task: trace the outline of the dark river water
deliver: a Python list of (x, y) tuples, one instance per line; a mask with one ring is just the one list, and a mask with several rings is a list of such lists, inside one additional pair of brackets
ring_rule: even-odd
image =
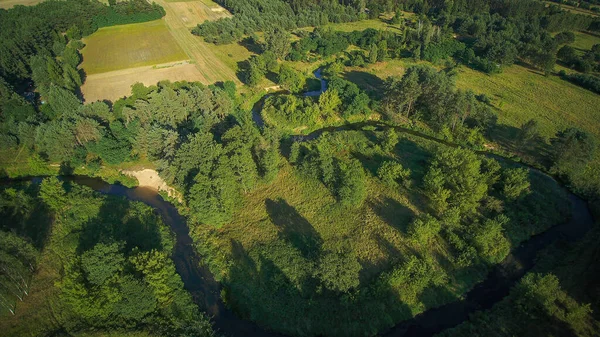
[[(509, 256), (492, 270), (486, 279), (464, 295), (463, 299), (438, 308), (431, 309), (409, 320), (401, 322), (389, 330), (381, 333), (382, 336), (431, 336), (444, 330), (458, 325), (469, 318), (470, 314), (478, 310), (487, 309), (508, 295), (510, 288), (528, 271), (534, 266), (537, 253), (557, 240), (573, 242), (582, 238), (593, 226), (594, 220), (585, 201), (569, 192), (569, 199), (572, 205), (573, 215), (569, 222), (554, 227), (529, 239), (513, 250)], [(133, 201), (139, 201), (153, 207), (176, 235), (176, 242), (173, 260), (186, 288), (200, 308), (213, 317), (214, 327), (223, 335), (233, 337), (252, 336), (256, 337), (269, 336), (283, 336), (260, 327), (256, 324), (238, 317), (224, 305), (220, 298), (220, 287), (206, 266), (200, 264), (200, 258), (193, 247), (186, 220), (171, 203), (167, 202), (153, 189), (141, 187), (128, 188), (118, 184), (110, 184), (100, 179), (82, 176), (75, 176), (62, 178), (91, 188), (105, 194), (122, 196)], [(359, 123), (354, 125), (332, 128), (316, 131), (306, 136), (298, 136), (297, 141), (315, 139), (326, 131), (330, 132), (357, 128), (374, 123)], [(399, 131), (414, 133), (422, 137), (431, 137), (398, 127)]]

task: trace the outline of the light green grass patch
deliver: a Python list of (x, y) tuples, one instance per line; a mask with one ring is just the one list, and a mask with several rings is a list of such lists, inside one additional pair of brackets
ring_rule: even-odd
[(0, 8), (3, 9), (9, 9), (17, 5), (32, 6), (44, 1), (45, 0), (0, 0)]
[(335, 31), (351, 32), (352, 31), (360, 31), (371, 28), (381, 30), (394, 30), (399, 31), (399, 28), (396, 26), (388, 24), (382, 20), (376, 19), (372, 19), (370, 20), (366, 20), (353, 22), (341, 23), (337, 23), (329, 24), (324, 27), (329, 28)]
[(88, 75), (130, 68), (160, 64), (188, 59), (188, 57), (173, 38), (163, 20), (156, 20), (150, 22), (109, 27), (102, 28), (84, 40), (86, 47), (82, 50), (83, 60), (82, 67)]
[(499, 115), (499, 123), (519, 127), (530, 119), (535, 119), (540, 123), (542, 136), (551, 137), (559, 130), (575, 126), (600, 136), (600, 129), (597, 125), (600, 121), (600, 96), (592, 92), (567, 82), (556, 76), (547, 77), (523, 67), (517, 65), (506, 68), (501, 74), (489, 75), (464, 67), (460, 68), (457, 80), (457, 87), (464, 90), (470, 89), (479, 94), (483, 93), (490, 97)]
[(590, 50), (596, 44), (600, 44), (600, 36), (594, 35), (593, 33), (583, 32), (575, 32), (576, 37), (575, 41), (571, 46), (581, 51), (585, 51)]

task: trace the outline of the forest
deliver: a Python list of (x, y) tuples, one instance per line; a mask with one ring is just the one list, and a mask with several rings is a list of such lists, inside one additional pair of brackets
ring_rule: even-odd
[[(519, 126), (508, 130), (495, 97), (461, 86), (459, 79), (464, 68), (493, 78), (517, 65), (537, 75), (594, 95), (600, 94), (600, 43), (584, 50), (574, 45), (579, 33), (600, 34), (600, 18), (564, 10), (562, 4), (597, 13), (598, 1), (468, 0), (337, 1), (289, 0), (217, 0), (232, 16), (189, 27), (190, 34), (214, 48), (237, 45), (253, 52), (236, 66), (239, 81), (201, 82), (164, 80), (151, 85), (136, 82), (128, 95), (112, 101), (84, 102), (81, 89), (87, 77), (81, 65), (86, 38), (102, 27), (159, 20), (168, 13), (159, 4), (142, 1), (51, 0), (0, 11), (0, 332), (9, 336), (233, 336), (241, 335), (332, 336), (399, 336), (408, 331), (425, 336), (597, 336), (600, 329), (600, 284), (597, 217), (600, 213), (600, 152), (595, 127), (563, 126), (545, 137), (539, 125), (550, 117), (533, 114)], [(124, 171), (152, 168), (174, 194), (148, 190)], [(402, 60), (403, 71), (380, 78), (366, 71)], [(341, 25), (380, 20), (392, 28), (335, 29)], [(274, 91), (265, 90), (265, 82), (278, 85)]]

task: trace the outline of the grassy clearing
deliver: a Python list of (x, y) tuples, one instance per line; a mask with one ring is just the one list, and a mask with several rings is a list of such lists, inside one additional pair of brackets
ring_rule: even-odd
[(14, 316), (8, 314), (0, 315), (0, 331), (2, 331), (4, 336), (42, 336), (47, 334), (49, 329), (54, 329), (58, 328), (57, 323), (54, 317), (58, 314), (55, 310), (54, 304), (59, 294), (59, 290), (55, 286), (55, 282), (60, 281), (60, 268), (57, 264), (58, 257), (49, 250), (44, 250), (41, 255), (39, 268), (34, 274), (31, 283), (31, 288), (28, 296), (25, 296), (22, 302), (18, 302)]
[(185, 1), (181, 2), (167, 1), (174, 15), (178, 16), (185, 26), (191, 28), (207, 20), (216, 20), (227, 17), (231, 17), (231, 15), (228, 11), (214, 3), (211, 5), (207, 4), (203, 1), (195, 1)]
[(149, 22), (101, 28), (90, 36), (84, 39), (86, 46), (82, 51), (83, 59), (82, 67), (88, 75), (124, 69), (172, 62), (187, 59), (187, 56), (172, 37), (163, 20), (157, 20)]
[(600, 44), (600, 36), (596, 35), (592, 33), (584, 32), (575, 32), (576, 37), (575, 41), (571, 46), (581, 51), (586, 51), (591, 49), (594, 44)]
[[(559, 130), (572, 126), (577, 126), (587, 131), (600, 136), (600, 129), (598, 125), (600, 118), (600, 96), (590, 91), (563, 80), (557, 76), (546, 77), (537, 72), (518, 65), (505, 68), (502, 74), (489, 75), (463, 66), (459, 68), (456, 84), (458, 88), (464, 90), (471, 89), (477, 94), (485, 94), (490, 98), (499, 118), (498, 122), (512, 127), (519, 127), (532, 118), (537, 119), (540, 124), (542, 136), (551, 137)], [(347, 67), (343, 75), (346, 79), (354, 82), (368, 92), (380, 92), (384, 80), (390, 76), (402, 76), (406, 68), (416, 64), (410, 60), (402, 59), (378, 63), (364, 68), (356, 67)], [(430, 64), (426, 62), (418, 62), (422, 64)]]
[(354, 31), (360, 31), (371, 28), (381, 30), (399, 30), (399, 28), (393, 25), (388, 24), (382, 20), (376, 19), (366, 20), (353, 22), (341, 23), (334, 23), (326, 25), (325, 27), (337, 31), (349, 32)]
[(45, 0), (0, 0), (0, 9), (8, 9), (13, 7), (17, 5), (32, 6), (44, 1)]

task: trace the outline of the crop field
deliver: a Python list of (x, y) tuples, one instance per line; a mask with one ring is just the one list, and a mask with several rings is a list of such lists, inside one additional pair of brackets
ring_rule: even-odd
[(152, 65), (184, 60), (188, 58), (173, 38), (162, 20), (156, 20), (151, 22), (125, 25), (102, 28), (84, 40), (86, 47), (82, 50), (83, 60), (82, 66), (88, 76), (94, 74), (142, 66)]
[[(183, 80), (194, 81), (210, 84), (219, 81), (233, 80), (239, 83), (235, 74), (236, 64), (242, 58), (236, 57), (228, 63), (223, 54), (213, 50), (214, 46), (206, 43), (200, 38), (191, 34), (190, 27), (205, 20), (212, 20), (230, 15), (227, 11), (211, 1), (167, 2), (161, 0), (157, 1), (167, 13), (164, 19), (145, 23), (127, 25), (103, 28), (85, 39), (86, 46), (82, 51), (84, 60), (82, 66), (87, 76), (81, 91), (88, 102), (105, 99), (114, 100), (130, 94), (130, 86), (137, 82), (152, 85), (162, 80), (179, 81)], [(238, 45), (237, 51), (246, 49)], [(223, 49), (228, 54), (232, 53), (226, 49)]]
[[(194, 63), (200, 76), (192, 80), (200, 81), (206, 84), (222, 81), (232, 80), (239, 83), (234, 70), (227, 66), (212, 50), (213, 45), (206, 43), (199, 37), (192, 35), (188, 25), (181, 16), (177, 15), (178, 2), (166, 2), (162, 0), (155, 1), (164, 8), (167, 13), (164, 20), (174, 39)], [(192, 16), (191, 13), (186, 18), (200, 22), (202, 18)]]

